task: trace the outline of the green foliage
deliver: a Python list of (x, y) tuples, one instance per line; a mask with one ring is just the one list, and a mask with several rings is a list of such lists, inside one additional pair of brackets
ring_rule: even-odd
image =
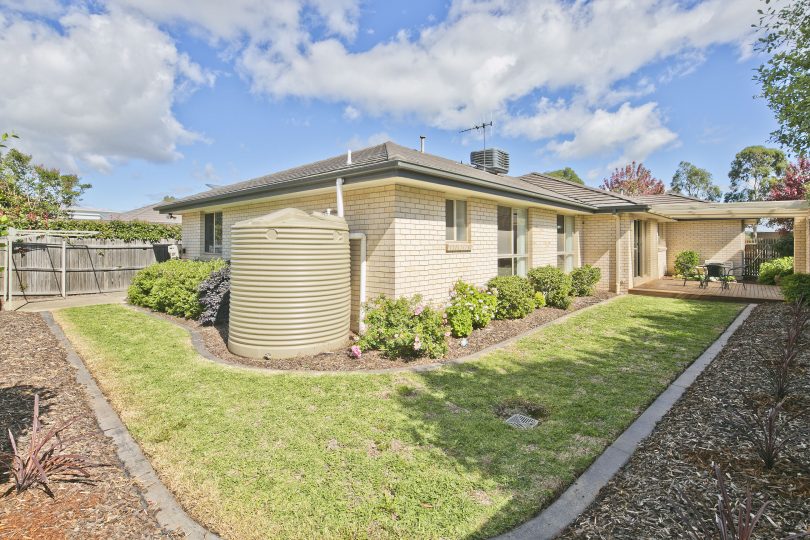
[(671, 184), (671, 191), (693, 197), (710, 201), (720, 201), (721, 197), (721, 188), (713, 183), (711, 174), (708, 170), (700, 168), (686, 161), (681, 161), (677, 170), (673, 177)]
[(445, 310), (445, 315), (447, 319), (447, 323), (453, 336), (458, 338), (467, 337), (473, 332), (473, 322), (472, 311), (460, 303), (453, 303)]
[(128, 291), (128, 299), (130, 303), (173, 315), (193, 319), (199, 317), (203, 308), (199, 300), (198, 291), (199, 285), (213, 273), (227, 265), (221, 258), (208, 261), (172, 260), (151, 265), (139, 271), (134, 277)]
[(773, 148), (766, 148), (762, 146), (749, 146), (737, 153), (733, 161), (728, 175), (730, 180), (730, 191), (724, 196), (725, 202), (742, 202), (767, 200), (772, 188), (785, 173), (788, 163), (785, 155), (781, 150)]
[(591, 296), (594, 294), (595, 286), (601, 278), (601, 269), (587, 264), (575, 269), (570, 273), (572, 284), (572, 294), (575, 296)]
[(794, 236), (792, 232), (780, 237), (773, 245), (774, 251), (783, 257), (790, 256), (794, 256)]
[(686, 250), (678, 253), (675, 259), (675, 263), (674, 263), (676, 274), (683, 277), (688, 277), (694, 274), (695, 268), (700, 262), (699, 254), (695, 251), (691, 250)]
[(780, 282), (781, 291), (787, 302), (794, 302), (801, 301), (805, 304), (810, 304), (810, 274), (801, 273), (789, 275), (784, 277)]
[(565, 168), (553, 171), (549, 171), (545, 173), (545, 175), (573, 182), (584, 185), (584, 182), (571, 167), (565, 167)]
[(534, 296), (534, 290), (528, 279), (520, 276), (500, 276), (490, 280), (487, 284), (489, 292), (497, 298), (497, 303), (495, 319), (518, 319), (526, 316), (535, 309)]
[(0, 163), (0, 212), (9, 218), (8, 226), (16, 228), (40, 228), (50, 220), (65, 216), (67, 208), (74, 205), (91, 185), (81, 182), (76, 175), (63, 175), (57, 170), (33, 165), (31, 156), (12, 149), (1, 156)]
[(550, 265), (531, 269), (528, 273), (529, 280), (534, 290), (543, 293), (548, 306), (566, 309), (570, 306), (571, 300), (572, 284), (572, 277), (554, 266)]
[(762, 95), (775, 115), (780, 128), (771, 133), (772, 139), (797, 155), (810, 155), (810, 0), (793, 0), (759, 11), (761, 16), (758, 27), (764, 34), (759, 40), (757, 49), (771, 56), (769, 60), (758, 68), (755, 78), (762, 86)]
[(788, 256), (764, 262), (760, 265), (759, 270), (758, 282), (765, 284), (778, 284), (783, 277), (793, 273), (794, 265), (794, 257)]
[(62, 219), (49, 221), (45, 228), (52, 230), (65, 230), (98, 231), (93, 237), (101, 239), (116, 239), (129, 242), (138, 241), (154, 243), (164, 240), (180, 240), (182, 236), (182, 226), (138, 221), (123, 221), (115, 220), (111, 221)]
[(477, 329), (485, 327), (495, 316), (498, 301), (496, 297), (488, 292), (486, 289), (478, 289), (473, 285), (462, 281), (458, 281), (451, 292), (451, 305), (470, 312), (473, 328)]
[(422, 304), (419, 295), (411, 298), (404, 297), (394, 300), (383, 295), (367, 304), (365, 317), (366, 331), (358, 343), (362, 350), (379, 350), (389, 358), (407, 358), (422, 357), (439, 358), (445, 355), (448, 349), (441, 315), (431, 308)]
[(545, 296), (541, 291), (540, 293), (539, 291), (534, 293), (535, 309), (539, 309), (546, 306), (546, 301)]

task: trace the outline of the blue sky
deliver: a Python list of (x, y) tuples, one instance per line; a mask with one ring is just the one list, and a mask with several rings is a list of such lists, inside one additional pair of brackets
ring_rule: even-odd
[(232, 3), (202, 2), (193, 14), (173, 0), (126, 0), (68, 4), (50, 0), (23, 2), (0, 0), (0, 70), (17, 75), (1, 82), (0, 126), (22, 136), (17, 145), (43, 163), (76, 172), (93, 185), (82, 204), (122, 211), (171, 195), (182, 196), (206, 189), (205, 183), (228, 184), (390, 139), (416, 148), (419, 135), (426, 134), (428, 151), (465, 162), (481, 138), (457, 132), (482, 120), (495, 122), (487, 142), (510, 151), (513, 174), (571, 166), (592, 186), (626, 160), (639, 159), (667, 184), (681, 159), (708, 169), (723, 188), (733, 155), (747, 145), (766, 144), (775, 123), (751, 77), (762, 60), (751, 49), (758, 2), (745, 0), (604, 2), (461, 0), (450, 2), (360, 2), (353, 0), (237, 0)]

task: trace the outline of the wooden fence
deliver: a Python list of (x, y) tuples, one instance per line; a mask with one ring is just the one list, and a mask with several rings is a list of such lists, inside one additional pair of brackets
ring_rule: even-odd
[[(87, 238), (69, 238), (65, 240), (65, 268), (62, 272), (62, 259), (63, 239), (59, 237), (45, 236), (32, 241), (15, 242), (13, 248), (12, 289), (14, 296), (42, 296), (62, 294), (63, 275), (66, 295), (125, 291), (137, 271), (155, 262), (162, 262), (169, 259), (168, 247), (174, 240), (153, 244), (149, 243)], [(6, 261), (4, 250), (0, 247), (0, 261)]]
[(780, 242), (781, 238), (777, 237), (767, 237), (765, 238), (758, 238), (755, 243), (746, 243), (743, 256), (744, 277), (749, 278), (757, 278), (759, 275), (759, 267), (764, 262), (779, 258), (783, 256), (782, 249)]

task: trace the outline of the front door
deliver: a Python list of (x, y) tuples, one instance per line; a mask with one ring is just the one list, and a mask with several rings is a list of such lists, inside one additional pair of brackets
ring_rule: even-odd
[(633, 245), (633, 273), (634, 277), (641, 277), (644, 272), (645, 251), (644, 232), (645, 229), (643, 220), (634, 220), (633, 225), (634, 230)]

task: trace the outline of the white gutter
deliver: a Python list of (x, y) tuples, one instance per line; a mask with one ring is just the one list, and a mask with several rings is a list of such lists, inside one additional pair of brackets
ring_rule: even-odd
[[(358, 315), (359, 321), (359, 331), (361, 335), (365, 332), (365, 325), (364, 321), (365, 313), (366, 292), (367, 274), (367, 238), (365, 233), (359, 232), (349, 232), (349, 240), (360, 240), (360, 284), (359, 288), (360, 300), (360, 307)], [(337, 213), (338, 217), (344, 217), (343, 185), (344, 181), (343, 178), (336, 178), (336, 191)]]

